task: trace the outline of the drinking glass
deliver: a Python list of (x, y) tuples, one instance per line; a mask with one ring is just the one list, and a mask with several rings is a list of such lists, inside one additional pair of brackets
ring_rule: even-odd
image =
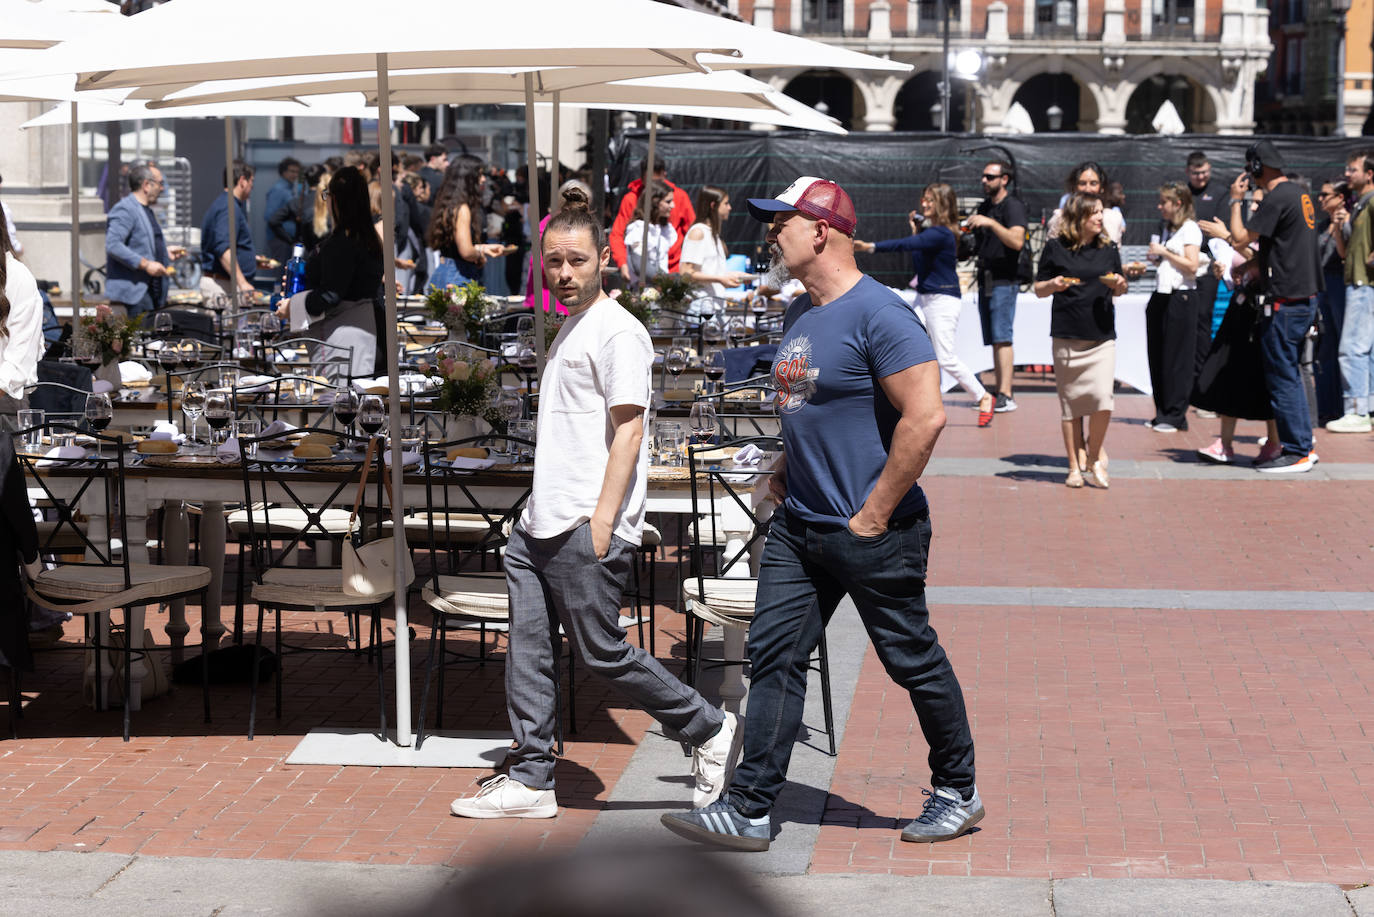
[(689, 413), (689, 427), (694, 445), (702, 445), (712, 442), (718, 432), (719, 427), (716, 409), (714, 404), (708, 401), (700, 401), (693, 404)]
[[(240, 419), (232, 422), (233, 437), (241, 443), (245, 440), (254, 440), (261, 435), (261, 422), (256, 419)], [(254, 442), (247, 447), (247, 456), (253, 458), (257, 456), (258, 444)]]
[(75, 362), (93, 368), (100, 364), (100, 351), (96, 342), (89, 335), (82, 334), (72, 338), (72, 352)]
[(492, 406), (501, 418), (508, 423), (520, 417), (523, 410), (523, 401), (519, 394), (508, 389), (502, 388), (497, 390), (492, 399)]
[(353, 425), (359, 411), (360, 403), (359, 395), (353, 389), (346, 388), (336, 392), (333, 402), (333, 412), (336, 419), (344, 428), (346, 432), (351, 434)]
[(232, 396), (229, 391), (222, 389), (215, 389), (206, 393), (205, 402), (203, 412), (207, 422), (211, 429), (211, 446), (219, 446), (227, 440), (229, 433), (228, 427), (233, 418)]
[[(508, 422), (508, 434), (513, 437), (534, 442), (536, 434), (536, 425), (534, 419), (516, 419)], [(512, 443), (511, 448), (516, 463), (525, 463), (532, 462), (534, 457), (532, 447), (524, 443)]]
[(196, 441), (196, 423), (204, 409), (206, 397), (206, 389), (203, 382), (196, 380), (187, 382), (183, 386), (181, 397), (181, 409), (188, 422), (186, 426), (186, 440), (189, 446), (195, 447)]
[[(92, 393), (87, 395), (83, 413), (86, 421), (90, 428), (98, 433), (104, 431), (111, 422), (113, 415), (113, 409), (108, 393)], [(104, 444), (97, 442), (97, 455), (101, 456)]]
[(360, 402), (358, 410), (357, 421), (360, 428), (370, 437), (374, 436), (379, 432), (387, 417), (385, 405), (381, 397), (377, 395), (365, 395)]
[(656, 463), (665, 466), (675, 466), (681, 463), (681, 447), (683, 440), (683, 431), (680, 423), (672, 421), (660, 421), (655, 424), (655, 435)]
[(293, 386), (296, 404), (308, 404), (313, 402), (315, 389), (315, 383), (312, 378), (304, 377), (300, 377), (293, 380)]
[(42, 428), (45, 418), (45, 412), (40, 409), (22, 409), (17, 412), (18, 429), (25, 432), (22, 443), (26, 448), (37, 449), (41, 447), (43, 432)]
[(220, 369), (219, 376), (219, 388), (232, 392), (239, 386), (240, 372), (237, 368), (229, 367)]
[(401, 427), (401, 437), (402, 451), (408, 453), (419, 452), (423, 446), (424, 440), (424, 425), (412, 424), (406, 424)]

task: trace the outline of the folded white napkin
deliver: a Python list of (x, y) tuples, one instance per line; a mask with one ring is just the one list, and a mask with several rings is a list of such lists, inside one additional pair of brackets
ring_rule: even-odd
[(260, 436), (264, 437), (277, 436), (288, 433), (297, 429), (294, 425), (281, 420), (275, 420), (260, 432)]
[(288, 301), (288, 312), (290, 327), (292, 331), (304, 330), (310, 326), (310, 318), (306, 310), (305, 301), (308, 291), (302, 291), (293, 295)]
[(259, 392), (266, 391), (275, 381), (275, 377), (264, 375), (250, 375), (240, 378), (237, 388), (242, 392)]
[(353, 381), (352, 386), (358, 393), (365, 393), (368, 388), (389, 388), (389, 381), (388, 376), (384, 375), (374, 378), (360, 378)]
[(92, 385), (92, 393), (111, 393), (114, 389), (113, 384), (107, 380), (101, 379), (94, 379)]
[[(417, 465), (422, 461), (422, 456), (420, 452), (403, 452), (401, 456), (403, 468)], [(383, 450), (384, 463), (389, 467), (392, 457), (392, 453), (390, 449)]]
[(153, 378), (152, 371), (140, 363), (132, 361), (122, 361), (119, 365), (121, 384), (147, 382)]
[(185, 442), (185, 435), (179, 431), (173, 423), (163, 420), (156, 423), (152, 432), (149, 434), (148, 439), (153, 440), (168, 440), (179, 444)]
[(480, 470), (489, 468), (495, 465), (496, 461), (490, 458), (474, 458), (462, 456), (455, 456), (450, 462), (451, 467), (466, 470)]
[(71, 445), (50, 448), (36, 464), (40, 466), (52, 465), (52, 459), (83, 459), (86, 455), (86, 450), (83, 446)]
[(239, 443), (236, 437), (230, 437), (226, 442), (217, 447), (216, 452), (217, 460), (222, 463), (230, 464), (237, 463), (240, 459), (240, 450)]
[(749, 443), (738, 450), (734, 457), (734, 463), (737, 465), (755, 465), (761, 462), (766, 453), (753, 443)]

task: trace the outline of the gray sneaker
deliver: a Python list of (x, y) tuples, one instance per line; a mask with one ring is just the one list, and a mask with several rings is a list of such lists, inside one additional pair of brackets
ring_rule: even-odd
[(986, 814), (975, 786), (970, 798), (964, 800), (956, 790), (944, 787), (937, 787), (932, 791), (922, 789), (923, 795), (927, 796), (922, 814), (902, 830), (901, 839), (908, 842), (936, 842), (954, 839), (970, 831)]
[(682, 813), (668, 813), (661, 816), (661, 823), (672, 832), (690, 840), (721, 847), (745, 851), (760, 852), (769, 849), (771, 834), (771, 823), (768, 815), (758, 819), (750, 819), (741, 814), (726, 800), (719, 800), (708, 806)]

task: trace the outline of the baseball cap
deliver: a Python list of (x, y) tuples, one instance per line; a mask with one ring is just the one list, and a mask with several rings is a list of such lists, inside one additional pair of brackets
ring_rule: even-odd
[(787, 189), (775, 198), (748, 199), (747, 203), (751, 214), (755, 219), (769, 224), (777, 213), (797, 211), (817, 220), (824, 220), (846, 235), (854, 235), (857, 220), (853, 204), (846, 192), (835, 182), (810, 176), (804, 176), (794, 181)]

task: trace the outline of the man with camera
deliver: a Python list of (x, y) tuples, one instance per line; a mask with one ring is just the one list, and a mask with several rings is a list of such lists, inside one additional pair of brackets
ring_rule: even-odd
[[(1281, 474), (1309, 472), (1319, 459), (1313, 447), (1312, 425), (1299, 365), (1300, 349), (1317, 312), (1315, 298), (1322, 286), (1316, 226), (1316, 209), (1309, 193), (1285, 176), (1283, 158), (1269, 140), (1261, 140), (1246, 150), (1246, 170), (1230, 186), (1229, 225), (1233, 246), (1240, 248), (1258, 239), (1260, 348), (1271, 405), (1278, 429), (1281, 452), (1255, 466), (1260, 472)], [(1264, 191), (1264, 199), (1248, 220), (1243, 219), (1244, 198), (1252, 185)]]

